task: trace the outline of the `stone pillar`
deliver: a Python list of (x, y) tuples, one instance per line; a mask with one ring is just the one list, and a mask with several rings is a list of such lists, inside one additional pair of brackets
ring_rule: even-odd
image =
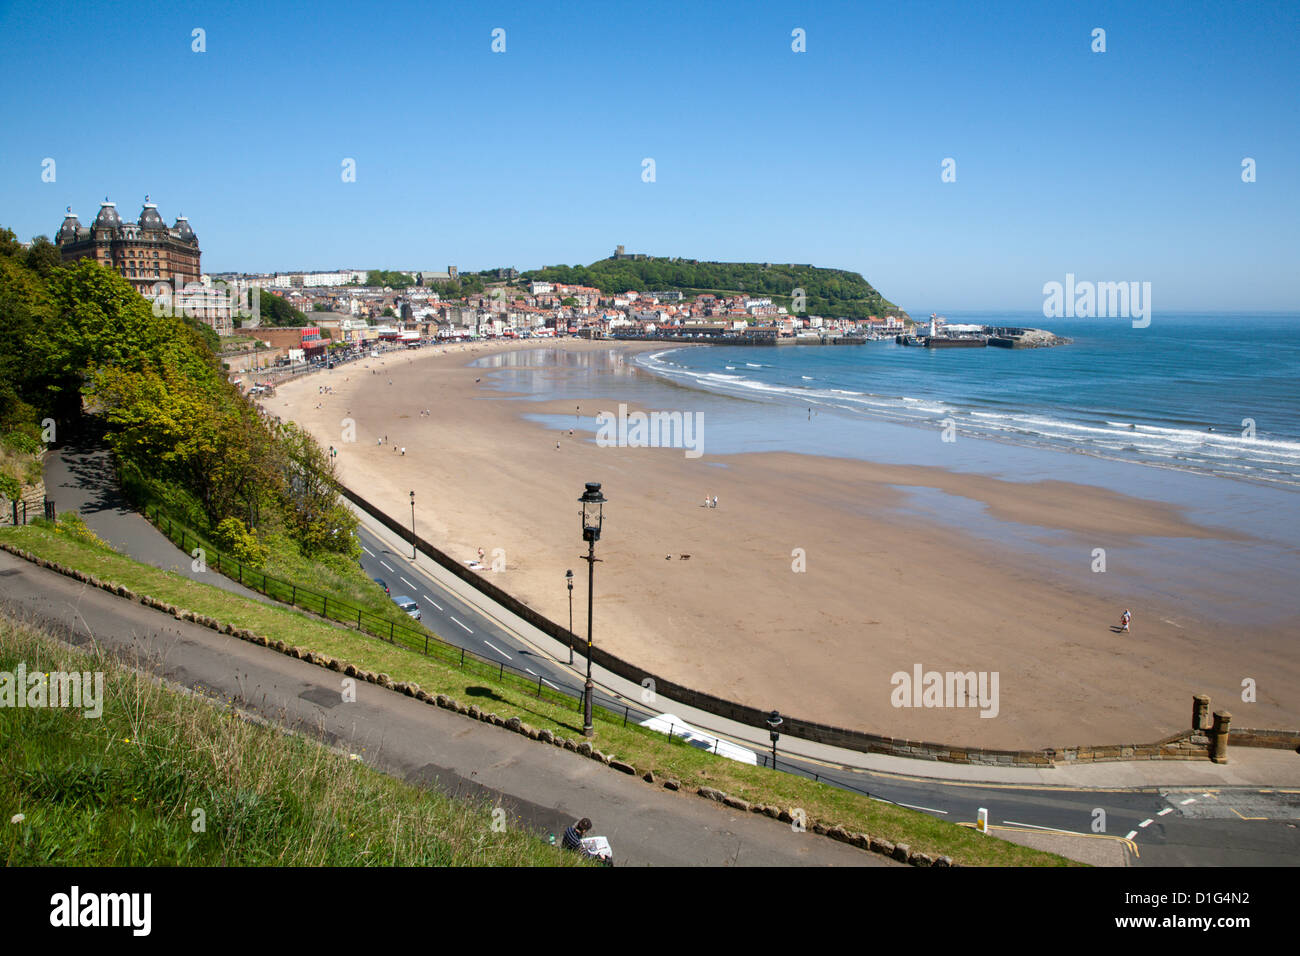
[(1194, 695), (1193, 704), (1192, 731), (1204, 731), (1210, 728), (1209, 711), (1211, 700), (1209, 695), (1200, 694)]
[(1216, 711), (1214, 715), (1213, 727), (1211, 741), (1211, 760), (1216, 763), (1223, 764), (1228, 763), (1227, 749), (1231, 714), (1226, 711)]

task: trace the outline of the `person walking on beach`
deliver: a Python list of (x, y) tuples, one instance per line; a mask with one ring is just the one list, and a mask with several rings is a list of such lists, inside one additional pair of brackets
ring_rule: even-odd
[(718, 499), (716, 495), (714, 495), (710, 506), (711, 508), (716, 509), (718, 503)]
[(1131, 613), (1128, 609), (1125, 609), (1120, 620), (1120, 632), (1130, 632)]

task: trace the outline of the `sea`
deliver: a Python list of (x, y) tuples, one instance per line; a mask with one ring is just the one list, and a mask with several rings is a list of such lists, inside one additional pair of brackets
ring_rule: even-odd
[[(1119, 600), (1137, 582), (1187, 606), (1276, 626), (1300, 613), (1300, 314), (1155, 314), (1145, 329), (1126, 319), (1048, 320), (1038, 312), (942, 312), (950, 322), (1043, 328), (1070, 339), (1070, 344), (1040, 349), (923, 349), (882, 341), (853, 346), (673, 346), (630, 354), (616, 347), (576, 353), (544, 345), (479, 358), (487, 383), (522, 402), (573, 401), (573, 414), (527, 413), (537, 423), (596, 441), (599, 412), (616, 412), (620, 402), (650, 410), (676, 410), (700, 416), (703, 454), (691, 466), (717, 470), (712, 493), (725, 494), (729, 456), (751, 452), (787, 452), (941, 468), (1017, 482), (1058, 481), (1092, 485), (1175, 506), (1200, 527), (1224, 530), (1224, 538), (1144, 539), (1132, 550), (1123, 576), (1109, 575)], [(1066, 568), (1078, 565), (1080, 544), (1075, 537), (993, 517), (977, 500), (911, 484), (899, 509), (905, 518), (943, 522)]]
[(1073, 341), (1068, 345), (1034, 350), (976, 349), (931, 350), (899, 346), (890, 341), (851, 347), (726, 347), (668, 350), (639, 358), (643, 368), (672, 381), (719, 393), (793, 404), (836, 415), (865, 417), (932, 430), (949, 427), (950, 434), (1052, 449), (1218, 476), (1300, 488), (1300, 315), (1158, 315), (1147, 328), (1134, 328), (1128, 319), (1048, 320), (1032, 313), (947, 313), (952, 322), (1046, 328)]

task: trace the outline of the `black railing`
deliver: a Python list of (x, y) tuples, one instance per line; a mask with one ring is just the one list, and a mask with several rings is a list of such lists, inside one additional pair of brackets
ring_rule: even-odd
[[(191, 547), (202, 548), (206, 566), (267, 597), (353, 628), (397, 646), (405, 648), (473, 673), (496, 677), (498, 681), (529, 692), (536, 698), (581, 712), (584, 687), (554, 681), (503, 661), (493, 660), (444, 639), (424, 628), (411, 628), (325, 593), (268, 574), (263, 570), (224, 553), (194, 531), (165, 513), (157, 504), (146, 506), (144, 513), (164, 535), (189, 555)], [(627, 723), (635, 718), (637, 723), (658, 715), (614, 698), (595, 696), (603, 721)]]

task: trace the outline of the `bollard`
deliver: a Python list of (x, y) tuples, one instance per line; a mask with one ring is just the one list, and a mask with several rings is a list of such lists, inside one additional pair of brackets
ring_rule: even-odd
[(1193, 731), (1204, 731), (1210, 728), (1209, 711), (1211, 700), (1210, 695), (1198, 694), (1193, 697), (1193, 708), (1192, 727)]
[(977, 812), (976, 830), (981, 833), (987, 835), (988, 829), (988, 809), (980, 807)]
[(1216, 763), (1225, 765), (1228, 761), (1228, 740), (1231, 715), (1228, 711), (1216, 711), (1214, 715), (1214, 720), (1212, 732), (1211, 760)]

